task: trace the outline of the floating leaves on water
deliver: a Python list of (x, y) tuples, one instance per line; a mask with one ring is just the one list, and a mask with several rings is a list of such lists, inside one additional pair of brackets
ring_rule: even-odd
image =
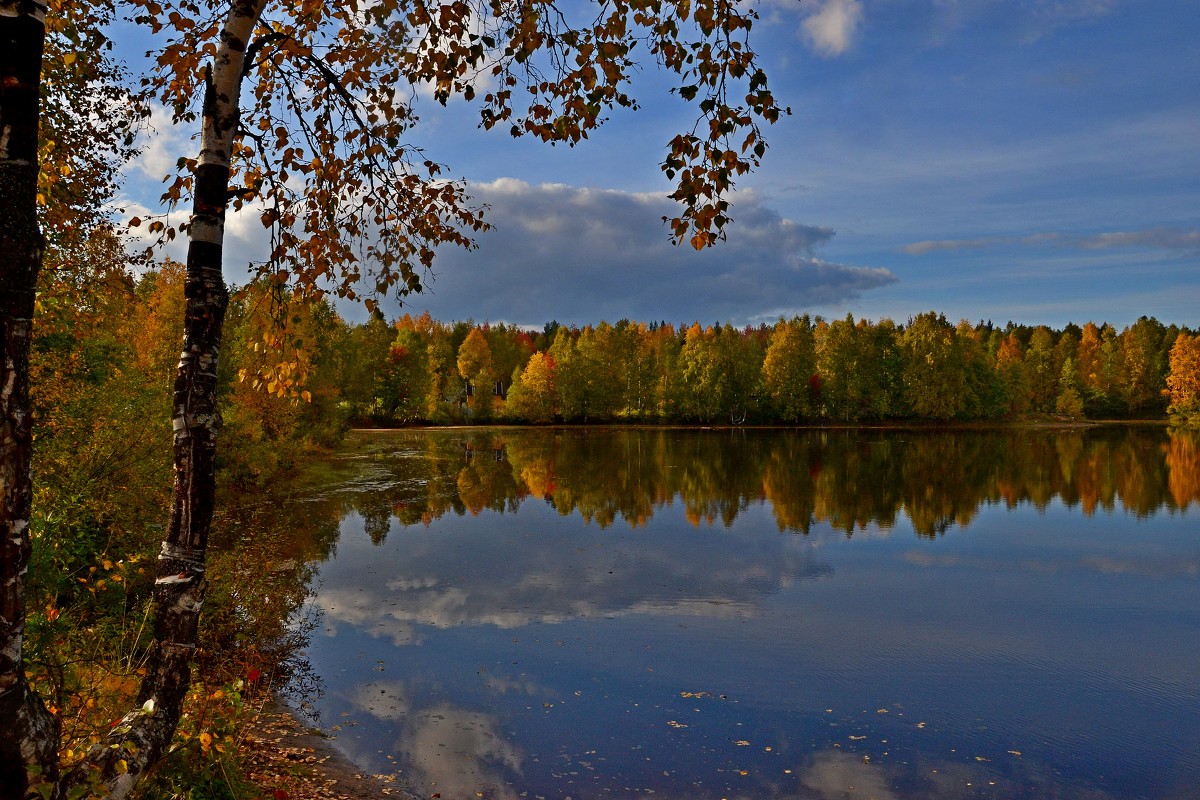
[(738, 740), (733, 743), (737, 746), (749, 746), (750, 742), (746, 740)]
[(709, 698), (714, 697), (712, 693), (705, 691), (696, 692), (682, 691), (679, 695), (684, 698)]
[(1015, 756), (1019, 756), (1018, 757), (1022, 755), (1021, 751), (1013, 750), (1009, 750), (1008, 753)]
[(980, 756), (975, 756), (975, 760), (978, 762), (990, 762), (990, 759)]
[(853, 741), (858, 741), (866, 739), (868, 737), (865, 735), (860, 735), (858, 736), (852, 735), (848, 737)]
[(926, 727), (926, 723), (924, 722), (920, 722), (915, 726), (919, 729), (922, 729)]
[(686, 724), (680, 723), (674, 720), (670, 720), (666, 723), (671, 727), (676, 728), (686, 728), (689, 726)]

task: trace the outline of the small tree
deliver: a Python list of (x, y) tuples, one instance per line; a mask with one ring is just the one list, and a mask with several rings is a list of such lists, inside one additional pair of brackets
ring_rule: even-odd
[(509, 394), (507, 410), (510, 416), (538, 423), (551, 423), (557, 414), (556, 366), (553, 358), (546, 353), (535, 352), (530, 358), (524, 369), (515, 371), (513, 383)]
[(1058, 413), (1074, 419), (1080, 419), (1084, 414), (1084, 405), (1082, 396), (1079, 390), (1079, 380), (1073, 359), (1067, 357), (1063, 364), (1059, 384), (1060, 388), (1055, 407)]
[(780, 320), (774, 328), (765, 356), (762, 370), (764, 386), (776, 410), (785, 420), (795, 423), (806, 417), (811, 416), (814, 410), (808, 390), (808, 381), (815, 371), (814, 343), (810, 324), (806, 319)]
[(1200, 426), (1200, 335), (1190, 336), (1185, 333), (1180, 333), (1170, 351), (1169, 358), (1169, 373), (1166, 379), (1166, 394), (1170, 403), (1168, 412), (1190, 426)]
[(472, 387), (473, 402), (472, 406), (478, 418), (490, 417), (492, 391), (493, 365), (491, 350), (486, 338), (479, 328), (472, 328), (460, 347), (457, 358), (457, 364), (460, 376)]

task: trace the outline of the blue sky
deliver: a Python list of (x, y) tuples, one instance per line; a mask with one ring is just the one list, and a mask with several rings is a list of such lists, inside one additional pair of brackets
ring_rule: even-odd
[[(771, 146), (761, 170), (741, 181), (728, 241), (705, 254), (672, 247), (659, 218), (671, 210), (659, 164), (671, 135), (690, 126), (696, 112), (666, 93), (664, 77), (648, 66), (635, 84), (643, 109), (613, 114), (610, 124), (576, 148), (557, 148), (476, 129), (474, 106), (422, 103), (416, 141), (489, 204), (494, 231), (480, 237), (478, 251), (442, 253), (427, 292), (405, 299), (405, 309), (447, 320), (468, 318), (537, 326), (551, 319), (578, 324), (620, 319), (754, 323), (802, 313), (904, 320), (930, 308), (958, 318), (1052, 324), (1107, 320), (1121, 327), (1145, 313), (1178, 324), (1200, 324), (1200, 3), (1182, 0), (766, 0), (753, 40), (771, 76), (776, 97), (795, 113), (767, 131)], [(129, 174), (126, 207), (153, 207), (163, 168), (174, 162), (184, 132), (166, 132)], [(246, 260), (263, 252), (252, 221), (231, 220), (227, 275), (236, 282)]]

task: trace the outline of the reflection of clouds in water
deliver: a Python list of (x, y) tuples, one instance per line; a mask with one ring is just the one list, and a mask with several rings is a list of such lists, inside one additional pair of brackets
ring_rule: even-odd
[(336, 637), (338, 632), (336, 622), (342, 622), (364, 630), (374, 636), (389, 639), (397, 646), (419, 644), (421, 640), (412, 623), (392, 616), (387, 608), (381, 607), (379, 598), (357, 588), (347, 587), (331, 587), (325, 586), (312, 602), (321, 609), (325, 636), (331, 638)]
[(801, 783), (814, 794), (809, 796), (823, 800), (835, 798), (870, 798), (874, 800), (895, 800), (896, 796), (890, 789), (890, 781), (881, 767), (864, 762), (863, 757), (844, 753), (821, 753), (811, 758), (801, 777)]
[[(346, 571), (331, 563), (322, 570), (323, 584), (316, 599), (332, 631), (339, 622), (399, 644), (418, 643), (420, 624), (440, 628), (487, 625), (509, 630), (527, 625), (634, 615), (693, 616), (722, 619), (754, 617), (763, 599), (804, 579), (831, 575), (833, 569), (816, 561), (816, 547), (797, 536), (704, 534), (666, 530), (650, 535), (596, 537), (557, 533), (530, 535), (527, 527), (507, 530), (502, 516), (487, 535), (451, 527), (432, 537), (423, 533), (395, 536), (382, 548), (372, 548), (368, 556), (346, 560)], [(343, 539), (361, 520), (349, 516), (343, 520)]]
[[(967, 762), (919, 757), (915, 774), (919, 776), (923, 787), (902, 792), (892, 788), (904, 779), (907, 768), (896, 764), (880, 764), (867, 761), (862, 754), (842, 752), (823, 752), (810, 757), (797, 773), (802, 789), (793, 800), (829, 800), (845, 798), (860, 798), (874, 800), (897, 800), (902, 797), (921, 797), (927, 800), (957, 800), (965, 796), (1009, 797), (1021, 795), (1028, 786), (1035, 785), (1048, 789), (1046, 796), (1060, 796), (1054, 789), (1065, 789), (1055, 768), (1021, 759), (1007, 776), (986, 761)], [(1077, 785), (1065, 793), (1073, 797), (1086, 797), (1090, 800), (1117, 800), (1113, 794), (1095, 787), (1081, 794)]]
[(945, 554), (936, 554), (923, 551), (909, 551), (902, 556), (906, 562), (921, 567), (968, 568), (990, 571), (996, 574), (1018, 572), (1053, 574), (1068, 571), (1081, 571), (1098, 573), (1102, 575), (1129, 575), (1141, 578), (1160, 579), (1194, 578), (1200, 576), (1200, 559), (1149, 555), (1142, 557), (1119, 557), (1100, 555), (1088, 555), (1077, 558), (1065, 557), (1059, 560), (1027, 559), (1013, 559)]
[(396, 745), (396, 750), (407, 764), (410, 777), (430, 792), (436, 792), (447, 798), (464, 798), (480, 796), (512, 800), (518, 797), (517, 792), (504, 779), (505, 772), (520, 773), (523, 759), (522, 752), (499, 735), (497, 720), (488, 715), (443, 704), (433, 707), (413, 716)]
[(405, 718), (410, 708), (406, 684), (402, 681), (371, 681), (356, 686), (346, 694), (346, 699), (355, 710), (364, 712), (380, 720), (395, 721)]
[(532, 696), (548, 696), (553, 693), (533, 681), (491, 676), (485, 679), (485, 685), (492, 693), (503, 695), (510, 693), (521, 694)]
[(803, 579), (831, 574), (831, 568), (816, 561), (814, 548), (793, 536), (713, 536), (682, 538), (669, 535), (605, 541), (549, 534), (537, 537), (497, 533), (483, 537), (452, 532), (432, 540), (421, 537), (393, 539), (387, 547), (372, 552), (372, 572), (388, 576), (386, 580), (365, 578), (361, 571), (326, 572), (324, 585), (316, 599), (331, 627), (338, 622), (354, 625), (364, 632), (402, 644), (417, 643), (419, 624), (441, 629), (486, 625), (511, 630), (535, 623), (551, 624), (582, 619), (615, 618), (632, 615), (738, 618), (755, 616), (763, 599)]

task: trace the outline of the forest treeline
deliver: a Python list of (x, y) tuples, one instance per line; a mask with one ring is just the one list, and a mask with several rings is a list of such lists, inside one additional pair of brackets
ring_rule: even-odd
[(786, 424), (899, 420), (999, 420), (1046, 414), (1076, 419), (1195, 417), (1200, 409), (1200, 335), (1146, 316), (1120, 330), (1104, 322), (1062, 327), (953, 323), (931, 311), (904, 322), (798, 317), (756, 327), (621, 321), (577, 328), (551, 322), (536, 332), (505, 324), (446, 323), (405, 314), (389, 326), (379, 319), (343, 330), (338, 376), (326, 369), (323, 386), (338, 388), (340, 408), (354, 421), (381, 424), (515, 421), (535, 423), (606, 422), (709, 424)]

